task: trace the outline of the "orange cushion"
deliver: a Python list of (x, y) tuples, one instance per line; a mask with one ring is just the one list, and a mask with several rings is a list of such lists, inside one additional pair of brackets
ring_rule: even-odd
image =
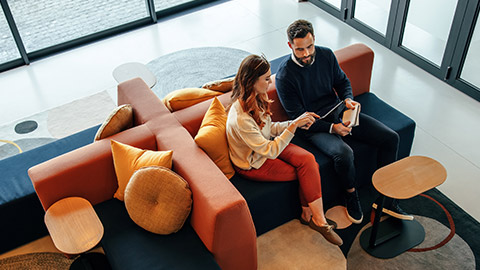
[(192, 205), (192, 194), (186, 181), (179, 175), (167, 168), (158, 166), (152, 166), (139, 169), (132, 176), (125, 190), (125, 206), (130, 217), (136, 224), (148, 231), (159, 234), (170, 234), (178, 231), (183, 225), (191, 211)]
[(115, 141), (111, 139), (111, 146), (115, 170), (117, 176), (118, 188), (114, 195), (114, 197), (122, 201), (124, 200), (124, 195), (125, 189), (133, 173), (140, 168), (150, 166), (162, 166), (171, 169), (172, 165), (172, 157), (173, 151), (160, 151), (144, 150)]
[(133, 110), (131, 104), (124, 104), (114, 109), (105, 121), (98, 130), (93, 141), (97, 141), (102, 139), (113, 135), (117, 133), (132, 127), (133, 125)]
[(208, 89), (225, 93), (232, 90), (233, 86), (234, 77), (233, 77), (225, 79), (219, 80), (218, 80), (206, 83), (201, 87), (207, 89)]
[(202, 123), (198, 132), (194, 139), (198, 146), (204, 150), (207, 154), (229, 179), (233, 176), (235, 172), (229, 157), (229, 153), (226, 132), (226, 127), (227, 115), (224, 107), (220, 101), (215, 97), (205, 115), (202, 121)]
[(177, 90), (171, 92), (164, 97), (163, 101), (165, 105), (170, 111), (174, 111), (182, 109), (204, 101), (210, 99), (214, 97), (222, 94), (222, 92), (214, 91), (202, 88), (185, 88)]

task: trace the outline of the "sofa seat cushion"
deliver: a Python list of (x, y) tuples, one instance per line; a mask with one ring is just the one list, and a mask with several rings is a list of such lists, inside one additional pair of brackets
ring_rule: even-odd
[(398, 133), (400, 137), (398, 156), (399, 159), (409, 156), (411, 149), (414, 137), (416, 124), (413, 120), (388, 104), (376, 96), (374, 93), (369, 92), (356, 96), (354, 99), (362, 104), (362, 112), (378, 120)]
[(248, 205), (255, 227), (257, 235), (258, 236), (287, 222), (299, 216), (301, 210), (298, 189), (298, 181), (280, 182), (264, 182), (249, 180), (236, 173), (230, 180), (245, 199)]
[(176, 233), (168, 235), (160, 235), (149, 232), (136, 225), (130, 218), (125, 208), (124, 203), (115, 199), (112, 199), (96, 205), (95, 204), (94, 208), (104, 227), (104, 234), (101, 243), (112, 269), (220, 269), (213, 256), (207, 249), (191, 226), (188, 219), (182, 228)]

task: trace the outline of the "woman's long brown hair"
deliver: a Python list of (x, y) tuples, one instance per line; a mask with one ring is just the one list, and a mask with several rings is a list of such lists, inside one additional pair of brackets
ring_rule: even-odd
[(272, 116), (270, 105), (273, 101), (269, 99), (267, 94), (258, 94), (254, 89), (254, 85), (260, 77), (269, 71), (270, 65), (264, 56), (252, 55), (248, 55), (241, 63), (234, 80), (231, 99), (232, 105), (238, 98), (243, 110), (252, 116), (252, 117), (262, 130), (265, 124), (260, 117), (264, 113)]

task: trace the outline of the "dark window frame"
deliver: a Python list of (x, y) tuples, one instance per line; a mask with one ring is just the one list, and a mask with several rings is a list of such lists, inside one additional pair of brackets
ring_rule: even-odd
[(163, 10), (155, 11), (154, 0), (145, 0), (148, 16), (125, 24), (120, 25), (65, 42), (30, 52), (26, 52), (24, 45), (12, 14), (8, 5), (7, 0), (0, 0), (1, 6), (3, 10), (21, 57), (4, 63), (0, 63), (0, 72), (8, 70), (28, 64), (33, 61), (47, 57), (72, 49), (105, 39), (116, 35), (157, 23), (159, 19), (165, 19), (170, 16), (174, 16), (183, 12), (192, 12), (197, 9), (203, 8), (210, 4), (214, 4), (224, 2), (224, 0), (197, 0), (185, 3)]
[(454, 15), (442, 60), (440, 66), (403, 46), (401, 46), (410, 0), (392, 0), (391, 8), (388, 21), (386, 35), (384, 36), (374, 29), (354, 17), (354, 13), (356, 0), (342, 0), (342, 10), (338, 10), (322, 0), (309, 0), (312, 3), (376, 41), (439, 79), (479, 101), (480, 101), (480, 86), (476, 86), (460, 78), (461, 71), (463, 66), (476, 23), (479, 18), (480, 8), (480, 0), (474, 0), (458, 1)]

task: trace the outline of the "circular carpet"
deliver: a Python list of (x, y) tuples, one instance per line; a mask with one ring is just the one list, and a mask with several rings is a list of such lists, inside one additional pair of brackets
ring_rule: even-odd
[(452, 230), (436, 220), (426, 217), (415, 215), (415, 219), (425, 228), (425, 241), (415, 248), (420, 249), (425, 248), (425, 252), (406, 252), (392, 259), (379, 259), (371, 256), (360, 246), (359, 239), (360, 235), (366, 228), (370, 227), (370, 224), (366, 225), (358, 234), (352, 245), (347, 257), (347, 263), (348, 269), (366, 269), (370, 270), (377, 269), (417, 269), (421, 270), (428, 269), (475, 269), (475, 257), (470, 247), (460, 236), (456, 235), (444, 245), (433, 250), (429, 248), (443, 241), (450, 233)]
[(157, 77), (157, 83), (152, 89), (160, 99), (171, 91), (184, 88), (195, 87), (201, 87), (204, 83), (232, 76), (236, 73), (241, 62), (250, 53), (242, 50), (224, 47), (199, 47), (175, 52), (162, 56), (148, 63), (147, 68)]
[(60, 253), (46, 252), (41, 253), (33, 253), (14, 256), (6, 258), (0, 260), (0, 269), (10, 270), (25, 269), (33, 270), (56, 269), (69, 269), (71, 264), (75, 260), (66, 258), (66, 256)]
[(345, 270), (347, 262), (342, 252), (338, 246), (333, 245), (323, 238), (323, 236), (309, 227), (301, 224), (298, 219), (294, 219), (268, 232), (261, 235), (257, 239), (258, 269), (263, 270), (294, 269), (327, 269), (331, 270), (340, 269)]

